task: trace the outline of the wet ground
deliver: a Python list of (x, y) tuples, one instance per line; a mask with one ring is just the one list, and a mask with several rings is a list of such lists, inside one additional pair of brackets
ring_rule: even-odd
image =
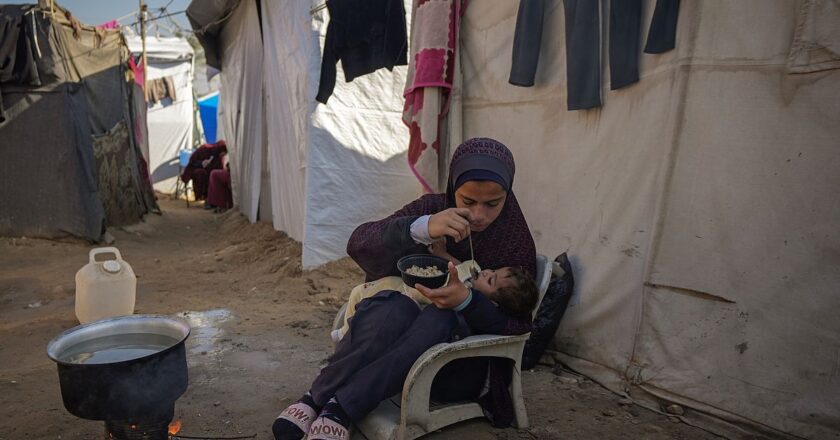
[[(217, 215), (194, 207), (187, 210), (182, 201), (162, 201), (164, 216), (149, 216), (144, 223), (112, 231), (124, 259), (130, 263), (138, 277), (136, 313), (166, 314), (182, 318), (193, 327), (187, 345), (190, 382), (187, 392), (176, 403), (176, 419), (182, 421), (181, 435), (202, 438), (249, 436), (258, 439), (271, 439), (270, 425), (281, 409), (304, 393), (333, 348), (328, 335), (334, 314), (363, 275), (350, 260), (344, 260), (314, 271), (300, 271), (300, 245), (264, 224), (250, 225), (236, 213)], [(87, 262), (90, 245), (76, 239), (48, 240), (0, 237), (0, 440), (23, 439), (102, 439), (103, 423), (75, 418), (63, 408), (55, 365), (46, 355), (46, 344), (57, 334), (78, 324), (74, 314), (74, 273)], [(495, 430), (482, 420), (469, 421), (425, 437), (431, 440), (498, 439), (709, 439), (718, 437), (630, 404), (592, 382), (544, 365), (522, 375), (531, 428)]]

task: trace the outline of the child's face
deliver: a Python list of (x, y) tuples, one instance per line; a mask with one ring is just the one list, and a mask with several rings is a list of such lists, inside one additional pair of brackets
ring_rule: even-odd
[(476, 278), (474, 278), (472, 284), (474, 288), (486, 295), (492, 297), (500, 287), (516, 287), (513, 277), (510, 277), (510, 267), (506, 267), (498, 270), (485, 269), (480, 272)]

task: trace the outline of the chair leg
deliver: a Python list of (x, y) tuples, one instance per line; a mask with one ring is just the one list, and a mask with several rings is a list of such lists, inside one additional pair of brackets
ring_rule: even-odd
[(517, 428), (524, 429), (528, 427), (528, 420), (521, 383), (521, 370), (520, 361), (516, 359), (513, 369), (511, 384), (511, 395), (513, 403), (515, 415), (515, 421)]

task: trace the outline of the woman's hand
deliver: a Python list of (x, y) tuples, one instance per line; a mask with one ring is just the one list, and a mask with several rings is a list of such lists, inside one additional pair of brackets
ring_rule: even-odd
[(437, 289), (430, 289), (420, 284), (415, 284), (415, 289), (425, 296), (440, 309), (451, 309), (456, 307), (463, 303), (469, 295), (469, 290), (464, 283), (459, 280), (457, 269), (451, 261), (448, 265), (449, 275), (449, 279), (447, 285)]
[(470, 211), (466, 208), (449, 208), (430, 216), (428, 224), (428, 229), (430, 237), (436, 240), (444, 236), (452, 237), (457, 242), (464, 240), (470, 233), (470, 221), (469, 223)]

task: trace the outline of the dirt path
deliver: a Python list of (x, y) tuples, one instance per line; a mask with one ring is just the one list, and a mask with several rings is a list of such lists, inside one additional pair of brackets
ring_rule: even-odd
[[(161, 201), (164, 216), (148, 216), (144, 223), (112, 231), (124, 259), (130, 263), (138, 277), (136, 313), (178, 314), (194, 327), (187, 344), (190, 373), (189, 390), (177, 401), (176, 418), (183, 420), (182, 435), (215, 437), (255, 434), (257, 439), (271, 439), (270, 426), (280, 409), (303, 393), (332, 349), (328, 334), (334, 314), (363, 275), (349, 259), (310, 272), (300, 271), (300, 245), (265, 224), (249, 225), (237, 212), (218, 215), (196, 208), (186, 209), (182, 201)], [(86, 262), (90, 245), (75, 239), (57, 241), (21, 238), (0, 238), (0, 440), (25, 439), (101, 439), (103, 423), (79, 419), (69, 414), (62, 405), (55, 366), (44, 353), (47, 343), (58, 333), (77, 324), (74, 313), (74, 275)], [(495, 430), (482, 420), (469, 421), (426, 437), (431, 440), (498, 439), (530, 439), (717, 438), (712, 435), (635, 406), (620, 406), (618, 397), (592, 383), (555, 375), (551, 367), (541, 366), (523, 376), (531, 428)]]

